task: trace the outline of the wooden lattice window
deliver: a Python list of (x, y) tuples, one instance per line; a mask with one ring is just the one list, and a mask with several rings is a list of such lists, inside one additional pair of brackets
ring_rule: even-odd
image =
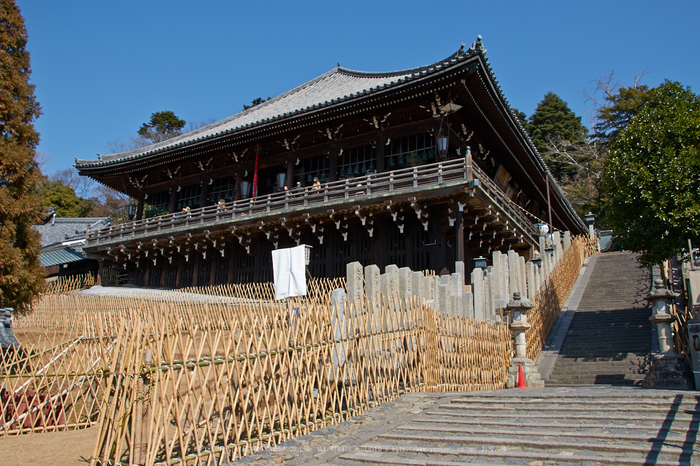
[(343, 179), (366, 175), (368, 173), (372, 173), (376, 171), (376, 158), (374, 149), (368, 145), (344, 150), (339, 160), (338, 169), (338, 178)]
[(146, 205), (143, 216), (147, 218), (169, 213), (169, 207), (170, 193), (166, 191), (154, 193), (149, 194), (145, 201)]
[(201, 199), (201, 187), (198, 184), (182, 187), (177, 194), (176, 211), (181, 211), (184, 207), (196, 208), (200, 207)]
[(392, 139), (386, 150), (385, 157), (385, 167), (389, 170), (405, 168), (436, 162), (434, 137), (428, 133), (421, 133), (401, 138)]
[(222, 199), (227, 201), (231, 201), (235, 199), (235, 176), (231, 176), (225, 178), (215, 179), (210, 189), (209, 200), (212, 205)]
[(329, 180), (328, 165), (328, 159), (324, 156), (320, 156), (302, 160), (302, 172), (295, 175), (294, 183), (299, 180), (302, 186), (311, 186), (313, 182), (313, 177), (318, 177), (319, 181), (323, 183), (327, 182)]

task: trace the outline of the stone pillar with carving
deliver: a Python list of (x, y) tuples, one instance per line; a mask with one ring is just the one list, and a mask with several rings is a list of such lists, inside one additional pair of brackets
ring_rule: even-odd
[(518, 381), (518, 376), (519, 368), (521, 365), (528, 388), (544, 388), (544, 381), (542, 381), (533, 361), (527, 357), (526, 336), (526, 332), (531, 326), (527, 321), (527, 312), (535, 306), (530, 300), (522, 298), (520, 293), (516, 292), (513, 295), (513, 299), (509, 301), (506, 307), (506, 312), (510, 315), (511, 319), (510, 329), (514, 337), (515, 349), (515, 357), (511, 360), (511, 364), (508, 369), (507, 388), (516, 388)]

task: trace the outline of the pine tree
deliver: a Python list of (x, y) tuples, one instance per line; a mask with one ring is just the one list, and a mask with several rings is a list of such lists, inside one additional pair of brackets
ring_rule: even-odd
[[(559, 183), (566, 185), (576, 177), (578, 158), (575, 148), (584, 144), (587, 132), (586, 128), (581, 124), (581, 118), (576, 116), (570, 109), (565, 101), (550, 91), (538, 105), (535, 112), (530, 118), (528, 129), (531, 139)], [(562, 156), (562, 146), (567, 149), (568, 156)]]
[(43, 209), (40, 199), (36, 193), (41, 174), (35, 159), (35, 151), (40, 138), (32, 123), (40, 114), (40, 107), (34, 97), (34, 86), (29, 84), (30, 68), (29, 54), (26, 49), (27, 33), (21, 13), (13, 0), (0, 0), (0, 307), (13, 307), (18, 314), (27, 312), (43, 287), (43, 269), (39, 261), (39, 235), (32, 229), (32, 225), (38, 223)]
[(617, 92), (606, 95), (605, 100), (605, 105), (601, 107), (597, 113), (597, 121), (593, 128), (595, 133), (594, 135), (605, 147), (615, 138), (618, 133), (629, 125), (633, 117), (641, 110), (648, 99), (649, 99), (650, 91), (646, 85), (635, 85), (631, 87), (620, 87)]
[(163, 141), (179, 135), (186, 122), (178, 117), (171, 111), (160, 111), (152, 114), (149, 122), (142, 125), (138, 132), (139, 135), (155, 143)]

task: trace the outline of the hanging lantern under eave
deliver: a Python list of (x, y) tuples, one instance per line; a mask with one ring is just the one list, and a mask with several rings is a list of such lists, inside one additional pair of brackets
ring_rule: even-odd
[(437, 139), (438, 152), (441, 158), (445, 158), (447, 156), (448, 150), (449, 141), (447, 136), (443, 133), (441, 128), (439, 133)]

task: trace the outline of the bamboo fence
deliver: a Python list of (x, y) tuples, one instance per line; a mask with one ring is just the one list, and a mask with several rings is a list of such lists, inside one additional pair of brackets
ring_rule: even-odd
[[(96, 426), (98, 430), (92, 464), (221, 464), (351, 417), (406, 392), (495, 389), (504, 388), (513, 348), (508, 326), (439, 313), (416, 297), (401, 299), (393, 295), (344, 303), (343, 312), (331, 305), (330, 291), (345, 286), (344, 280), (311, 280), (307, 296), (279, 302), (271, 299), (271, 284), (227, 285), (206, 289), (189, 289), (148, 298), (64, 295), (45, 295), (32, 314), (15, 319), (15, 332), (23, 348), (3, 351), (0, 363), (0, 389), (5, 394), (0, 405), (0, 435)], [(536, 298), (534, 309), (527, 313), (533, 328), (528, 332), (528, 356), (535, 360), (586, 256), (598, 250), (586, 238), (577, 238)]]
[(532, 327), (526, 332), (527, 356), (535, 362), (538, 358), (551, 329), (560, 313), (562, 307), (575, 283), (581, 268), (586, 257), (599, 253), (597, 238), (592, 238), (585, 236), (581, 236), (574, 238), (571, 246), (560, 261), (534, 298), (534, 308), (528, 312), (527, 318)]
[(54, 280), (46, 282), (44, 289), (41, 293), (45, 294), (59, 294), (93, 286), (95, 283), (95, 276), (90, 272), (83, 274), (60, 277)]
[(286, 302), (220, 303), (207, 309), (229, 322), (228, 326), (200, 330), (181, 320), (168, 318), (169, 307), (150, 303), (139, 315), (131, 314), (116, 337), (118, 352), (130, 358), (112, 362), (108, 385), (114, 388), (111, 396), (104, 399), (100, 414), (101, 429), (94, 455), (95, 461), (129, 464), (220, 464), (362, 413), (365, 409), (393, 399), (405, 392), (490, 389), (504, 388), (511, 347), (508, 327), (438, 313), (417, 298), (384, 297), (380, 300), (365, 300), (348, 304), (342, 314), (325, 302), (292, 300), (290, 309)]
[(97, 422), (99, 403), (106, 396), (105, 371), (106, 361), (113, 359), (109, 339), (87, 338), (68, 332), (42, 332), (39, 328), (32, 331), (19, 330), (15, 335), (23, 346), (19, 347), (0, 348), (0, 436), (83, 428), (93, 425)]

